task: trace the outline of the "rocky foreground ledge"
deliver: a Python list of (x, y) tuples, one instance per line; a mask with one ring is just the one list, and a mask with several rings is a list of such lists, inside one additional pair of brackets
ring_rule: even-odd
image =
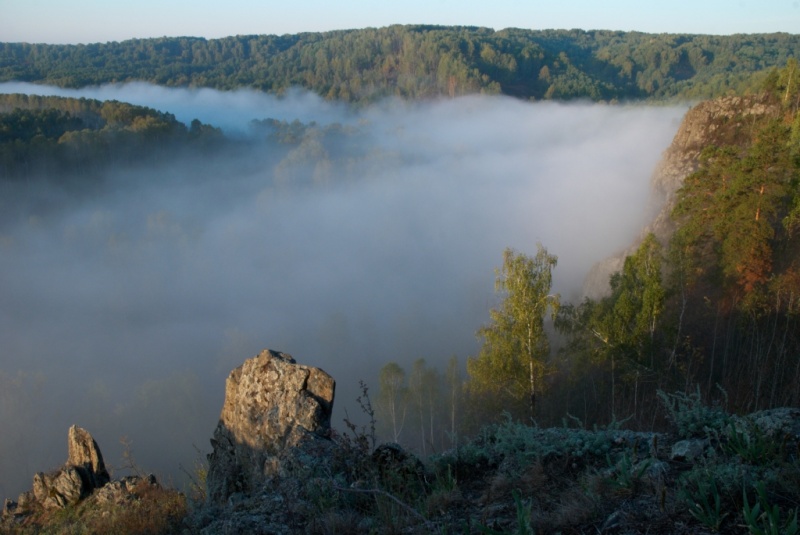
[[(68, 430), (68, 461), (58, 471), (35, 474), (32, 489), (3, 505), (0, 533), (169, 533), (214, 535), (219, 533), (278, 534), (311, 533), (539, 533), (694, 534), (762, 532), (790, 533), (797, 516), (800, 482), (800, 408), (781, 408), (740, 417), (703, 404), (699, 395), (678, 393), (661, 396), (674, 430), (669, 433), (637, 432), (623, 429), (541, 428), (509, 421), (486, 427), (473, 439), (423, 462), (393, 443), (376, 446), (369, 429), (350, 425), (343, 435), (330, 428), (336, 382), (325, 371), (301, 365), (284, 353), (266, 350), (232, 371), (226, 382), (225, 401), (211, 443), (206, 483), (192, 503), (176, 491), (162, 488), (153, 476), (111, 480), (98, 445), (87, 431), (74, 426)], [(772, 521), (777, 531), (766, 531)]]
[[(319, 369), (298, 364), (290, 355), (270, 350), (264, 350), (231, 372), (226, 381), (226, 395), (219, 422), (213, 434), (204, 491), (208, 504), (195, 504), (200, 511), (216, 511), (209, 517), (198, 520), (190, 531), (201, 529), (206, 533), (217, 533), (222, 529), (231, 530), (231, 524), (219, 510), (232, 504), (260, 498), (265, 490), (280, 486), (288, 480), (296, 484), (300, 474), (330, 470), (335, 448), (330, 425), (336, 384), (331, 376)], [(73, 425), (68, 432), (68, 460), (62, 467), (54, 472), (34, 474), (32, 489), (21, 494), (16, 501), (5, 499), (0, 520), (0, 532), (32, 530), (61, 510), (111, 503), (123, 508), (137, 504), (148, 489), (161, 489), (155, 476), (131, 476), (112, 481), (104, 463), (100, 449), (88, 431)], [(234, 531), (263, 532), (264, 526), (250, 529), (235, 521)], [(285, 531), (272, 522), (272, 530)]]
[(116, 481), (112, 481), (104, 463), (102, 454), (96, 442), (88, 431), (74, 425), (68, 429), (68, 458), (65, 464), (57, 470), (48, 473), (40, 472), (34, 475), (32, 489), (19, 495), (16, 501), (6, 499), (3, 506), (0, 527), (5, 531), (10, 530), (16, 526), (22, 527), (37, 521), (29, 522), (34, 518), (50, 518), (48, 514), (73, 507), (85, 501), (92, 501), (98, 504), (122, 504), (136, 502), (143, 488), (161, 488), (154, 476), (128, 476)]

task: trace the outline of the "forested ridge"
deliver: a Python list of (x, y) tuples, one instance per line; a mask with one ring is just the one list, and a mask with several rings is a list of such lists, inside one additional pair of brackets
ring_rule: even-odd
[(296, 85), (333, 99), (364, 103), (392, 95), (411, 99), (479, 93), (504, 94), (527, 99), (588, 99), (600, 101), (637, 99), (706, 98), (753, 88), (759, 79), (751, 76), (782, 65), (800, 48), (800, 36), (786, 33), (721, 36), (610, 31), (493, 29), (472, 27), (399, 26), (288, 35), (253, 35), (214, 39), (171, 37), (76, 45), (0, 43), (0, 81), (15, 80), (72, 87), (139, 80), (170, 86), (194, 86), (227, 89), (247, 87), (279, 94)]

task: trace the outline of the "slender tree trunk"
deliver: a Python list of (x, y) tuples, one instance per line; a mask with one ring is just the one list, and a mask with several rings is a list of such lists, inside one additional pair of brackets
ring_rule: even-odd
[(534, 360), (532, 340), (533, 336), (532, 332), (533, 326), (528, 322), (528, 351), (529, 369), (530, 391), (530, 418), (532, 422), (535, 416), (535, 406), (536, 400), (535, 379)]
[(612, 351), (611, 360), (611, 382), (612, 386), (611, 391), (611, 411), (612, 421), (616, 421), (615, 408), (615, 373), (615, 357)]

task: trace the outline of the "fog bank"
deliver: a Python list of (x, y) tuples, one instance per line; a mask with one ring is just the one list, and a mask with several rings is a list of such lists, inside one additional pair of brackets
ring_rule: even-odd
[[(436, 365), (456, 354), (462, 361), (477, 351), (476, 333), (497, 301), (493, 292), (494, 272), (507, 246), (533, 255), (538, 241), (559, 258), (554, 289), (573, 299), (591, 265), (630, 243), (648, 218), (649, 179), (661, 153), (671, 141), (685, 109), (527, 103), (500, 97), (473, 97), (426, 103), (386, 102), (357, 112), (298, 91), (280, 99), (255, 92), (172, 89), (136, 84), (69, 91), (0, 83), (0, 92), (34, 92), (126, 101), (170, 112), (186, 123), (195, 118), (244, 135), (250, 120), (268, 118), (348, 124), (359, 130), (363, 147), (348, 169), (358, 180), (337, 181), (336, 166), (323, 187), (275, 187), (276, 168), (248, 169), (239, 161), (170, 164), (144, 177), (117, 169), (102, 193), (52, 213), (27, 212), (0, 227), (0, 338), (0, 428), (13, 431), (0, 434), (0, 499), (30, 487), (33, 472), (55, 467), (66, 459), (66, 429), (73, 423), (92, 431), (111, 465), (120, 465), (120, 437), (130, 438), (134, 457), (144, 469), (179, 480), (179, 464), (190, 467), (197, 445), (205, 454), (222, 402), (226, 374), (265, 347), (287, 352), (302, 363), (322, 367), (338, 381), (334, 425), (340, 428), (343, 405), (352, 405), (360, 378), (373, 385), (380, 366), (391, 360), (407, 363), (421, 357)], [(33, 195), (24, 188), (5, 188), (3, 195)]]

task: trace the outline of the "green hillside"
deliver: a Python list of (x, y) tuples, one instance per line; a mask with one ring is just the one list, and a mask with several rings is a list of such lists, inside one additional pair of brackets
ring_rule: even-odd
[(800, 35), (782, 33), (726, 36), (663, 34), (609, 31), (493, 29), (472, 27), (392, 26), (384, 28), (296, 34), (239, 36), (210, 40), (188, 37), (144, 39), (99, 44), (63, 45), (0, 43), (0, 81), (16, 80), (71, 87), (138, 80), (171, 86), (198, 86), (225, 89), (250, 87), (278, 94), (295, 85), (328, 97), (357, 103), (389, 96), (420, 98), (478, 93), (501, 93), (525, 99), (590, 99), (596, 101), (634, 99), (705, 98), (752, 88), (752, 75), (783, 64), (800, 48)]

